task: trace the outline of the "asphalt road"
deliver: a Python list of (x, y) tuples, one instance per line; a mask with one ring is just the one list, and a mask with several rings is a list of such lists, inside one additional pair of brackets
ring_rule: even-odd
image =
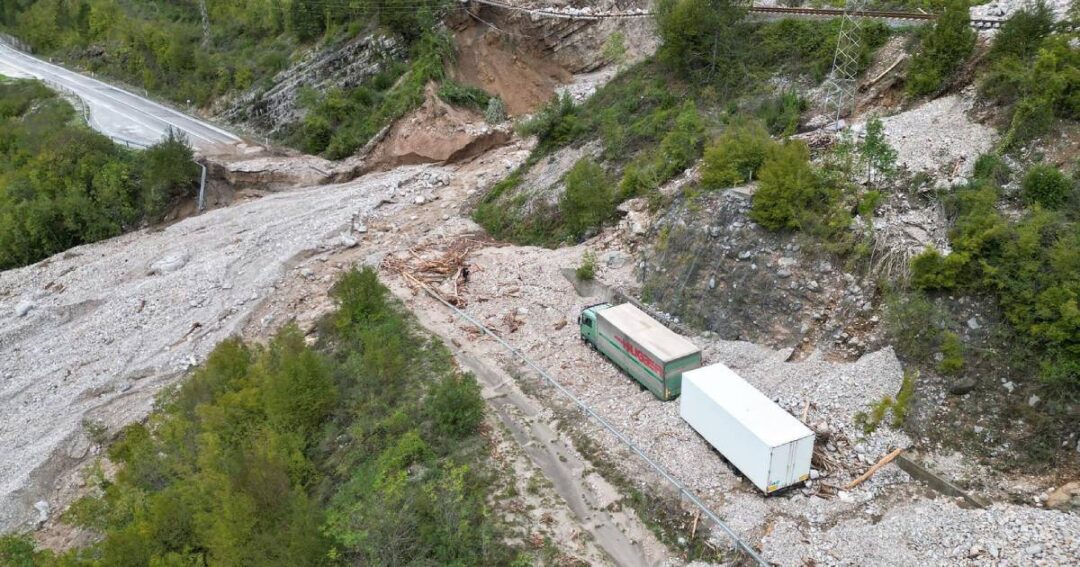
[(195, 150), (202, 155), (215, 155), (235, 152), (244, 144), (240, 137), (200, 120), (132, 93), (87, 76), (62, 68), (7, 46), (0, 43), (0, 75), (24, 78), (37, 78), (56, 88), (73, 93), (85, 102), (90, 114), (89, 120), (91, 127), (121, 142), (143, 145), (150, 145), (160, 140), (172, 128), (185, 134)]

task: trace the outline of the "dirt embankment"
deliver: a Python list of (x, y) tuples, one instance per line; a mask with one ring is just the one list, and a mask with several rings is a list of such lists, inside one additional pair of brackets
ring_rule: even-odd
[(511, 43), (506, 35), (479, 25), (470, 25), (455, 34), (455, 44), (458, 56), (451, 70), (451, 77), (464, 84), (477, 87), (500, 97), (504, 102), (508, 113), (513, 116), (528, 114), (550, 100), (558, 88), (569, 81), (572, 76), (566, 69), (528, 49), (520, 49)]
[(371, 169), (386, 169), (398, 166), (425, 163), (449, 164), (469, 159), (508, 142), (512, 135), (509, 123), (496, 126), (488, 125), (481, 114), (475, 111), (449, 105), (438, 97), (433, 83), (426, 90), (426, 99), (420, 108), (394, 124), (374, 149), (367, 160)]

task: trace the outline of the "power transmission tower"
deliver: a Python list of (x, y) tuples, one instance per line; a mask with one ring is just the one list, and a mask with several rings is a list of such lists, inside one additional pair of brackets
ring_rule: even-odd
[(826, 91), (825, 114), (832, 119), (835, 128), (840, 129), (840, 119), (846, 114), (854, 114), (861, 38), (861, 20), (855, 15), (863, 9), (866, 0), (846, 0), (832, 68), (824, 86)]

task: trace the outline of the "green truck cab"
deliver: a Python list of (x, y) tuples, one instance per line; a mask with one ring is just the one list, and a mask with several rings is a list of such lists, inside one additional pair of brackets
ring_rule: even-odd
[(613, 306), (608, 302), (584, 307), (578, 319), (580, 336), (582, 340), (609, 358), (612, 362), (659, 399), (666, 401), (679, 396), (681, 389), (681, 379), (683, 372), (701, 367), (701, 350), (688, 340), (675, 333), (630, 303)]

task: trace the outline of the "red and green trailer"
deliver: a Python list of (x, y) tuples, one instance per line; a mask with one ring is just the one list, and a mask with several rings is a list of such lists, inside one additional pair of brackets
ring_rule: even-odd
[(643, 387), (653, 393), (658, 399), (666, 401), (678, 397), (681, 391), (682, 373), (700, 367), (702, 363), (701, 350), (687, 339), (672, 331), (631, 303), (627, 303), (616, 306), (606, 303), (585, 307), (579, 318), (580, 338), (606, 356)]

